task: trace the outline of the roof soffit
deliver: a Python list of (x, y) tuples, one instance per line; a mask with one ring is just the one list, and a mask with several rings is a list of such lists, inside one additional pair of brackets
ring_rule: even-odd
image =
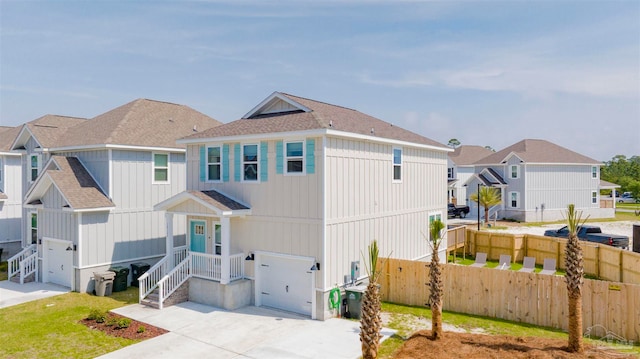
[[(247, 119), (254, 116), (262, 114), (271, 114), (281, 112), (290, 112), (296, 110), (307, 112), (311, 112), (311, 109), (289, 98), (278, 92), (274, 92), (264, 100), (252, 109), (246, 114), (241, 119)], [(278, 106), (278, 104), (283, 102), (288, 106)], [(277, 108), (281, 107), (281, 109)]]

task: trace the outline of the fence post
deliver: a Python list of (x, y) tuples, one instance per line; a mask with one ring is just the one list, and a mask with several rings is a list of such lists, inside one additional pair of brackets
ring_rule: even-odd
[(597, 245), (595, 247), (595, 263), (596, 269), (595, 267), (596, 272), (596, 274), (595, 272), (597, 278), (600, 278), (600, 247), (601, 246)]
[[(561, 241), (556, 239), (557, 247), (557, 255), (556, 253), (557, 258), (556, 262), (559, 269), (561, 265), (560, 261), (561, 259), (561, 252), (560, 248), (561, 248)], [(567, 269), (565, 268), (564, 268), (565, 270)]]
[(622, 250), (620, 250), (619, 271), (619, 282), (623, 282), (624, 276), (623, 261), (623, 257), (624, 251)]

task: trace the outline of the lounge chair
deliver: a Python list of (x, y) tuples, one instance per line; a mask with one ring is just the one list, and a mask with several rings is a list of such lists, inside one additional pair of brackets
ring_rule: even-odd
[(511, 265), (511, 256), (509, 255), (500, 255), (499, 262), (499, 264), (497, 268), (501, 270), (510, 269)]
[(518, 271), (521, 272), (531, 273), (534, 271), (535, 267), (535, 258), (533, 257), (524, 257), (523, 263), (523, 267)]
[(483, 267), (486, 265), (487, 253), (480, 252), (476, 253), (475, 262), (475, 263), (470, 266), (472, 267)]
[(543, 269), (538, 273), (542, 274), (549, 275), (554, 275), (556, 271), (556, 259), (552, 258), (545, 258), (544, 261), (543, 265)]

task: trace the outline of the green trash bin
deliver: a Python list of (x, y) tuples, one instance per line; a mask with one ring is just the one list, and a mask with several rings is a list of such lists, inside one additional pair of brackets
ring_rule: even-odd
[(116, 266), (109, 268), (109, 272), (110, 271), (115, 273), (115, 277), (113, 281), (113, 292), (125, 291), (127, 288), (127, 281), (129, 270), (127, 267)]
[(346, 293), (348, 310), (350, 315), (350, 318), (355, 319), (360, 319), (361, 315), (362, 298), (366, 290), (366, 286), (362, 285), (361, 286), (347, 287), (345, 290)]
[(150, 269), (150, 264), (149, 264), (145, 262), (138, 262), (140, 263), (135, 263), (131, 264), (132, 281), (131, 284), (132, 286), (139, 287), (139, 277), (143, 275), (145, 273)]

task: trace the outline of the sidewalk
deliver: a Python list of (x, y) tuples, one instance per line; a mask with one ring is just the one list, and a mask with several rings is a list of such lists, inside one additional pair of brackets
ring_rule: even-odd
[(33, 282), (22, 284), (12, 282), (8, 280), (0, 281), (0, 308), (3, 308), (31, 301), (39, 299), (45, 298), (70, 292), (69, 288), (49, 283), (43, 283)]

